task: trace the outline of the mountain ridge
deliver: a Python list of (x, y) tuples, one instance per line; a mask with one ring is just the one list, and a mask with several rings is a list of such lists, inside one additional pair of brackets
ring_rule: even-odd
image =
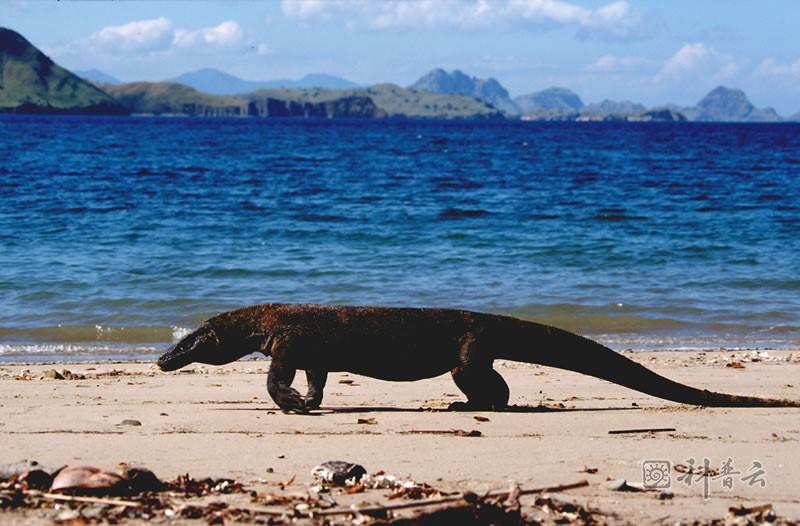
[[(18, 33), (10, 29), (0, 27), (0, 112), (37, 113), (125, 114), (129, 112), (171, 115), (224, 116), (263, 116), (433, 118), (458, 119), (520, 117), (526, 120), (575, 120), (580, 121), (613, 120), (643, 121), (762, 122), (799, 121), (800, 112), (784, 119), (771, 107), (756, 108), (741, 89), (717, 86), (693, 106), (663, 105), (651, 108), (635, 102), (606, 100), (586, 105), (577, 94), (564, 87), (549, 88), (513, 99), (499, 81), (471, 76), (458, 69), (448, 72), (440, 68), (433, 69), (408, 88), (386, 83), (362, 88), (343, 78), (320, 74), (309, 74), (298, 80), (247, 81), (213, 68), (198, 70), (182, 75), (188, 84), (142, 82), (122, 83), (116, 78), (96, 69), (72, 72), (58, 65)], [(204, 92), (191, 86), (203, 82), (217, 82), (217, 91), (231, 91), (237, 95)], [(335, 86), (328, 89), (317, 84)]]
[(470, 96), (483, 101), (508, 114), (515, 115), (520, 113), (519, 108), (511, 99), (508, 91), (494, 78), (483, 79), (468, 75), (458, 69), (448, 72), (441, 68), (435, 68), (408, 87), (413, 90), (444, 94), (456, 94)]
[(358, 84), (337, 76), (317, 73), (306, 74), (302, 78), (295, 80), (283, 79), (259, 81), (243, 79), (215, 68), (202, 68), (200, 69), (184, 73), (174, 78), (164, 81), (183, 84), (198, 90), (217, 95), (231, 95), (247, 93), (260, 89), (275, 88), (311, 88), (334, 89), (351, 89), (360, 87)]
[(119, 103), (95, 85), (77, 76), (54, 62), (20, 34), (10, 29), (0, 27), (0, 111), (15, 113), (66, 113), (89, 114), (123, 114), (128, 113)]
[(578, 110), (582, 108), (584, 104), (580, 97), (575, 93), (567, 88), (559, 87), (552, 87), (529, 94), (516, 97), (513, 99), (519, 110), (523, 113), (536, 109), (555, 110)]
[(123, 81), (109, 74), (97, 69), (92, 68), (87, 70), (77, 70), (71, 71), (76, 75), (95, 84), (109, 84), (116, 85), (124, 83)]

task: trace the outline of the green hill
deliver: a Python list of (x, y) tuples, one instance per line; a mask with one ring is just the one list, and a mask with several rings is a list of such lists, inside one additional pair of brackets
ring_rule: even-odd
[(126, 114), (126, 110), (107, 94), (95, 86), (56, 64), (23, 37), (10, 29), (0, 28), (0, 111), (5, 112), (32, 113), (75, 113), (98, 114)]
[(468, 96), (443, 94), (407, 89), (391, 84), (383, 84), (370, 87), (341, 90), (312, 88), (306, 89), (263, 89), (247, 94), (224, 96), (207, 94), (181, 84), (136, 82), (118, 85), (102, 85), (104, 89), (131, 112), (138, 114), (205, 116), (298, 117), (347, 118), (381, 118), (385, 117), (426, 118), (502, 118), (502, 114), (490, 105)]
[(135, 114), (213, 116), (239, 116), (246, 115), (246, 103), (238, 97), (212, 95), (200, 92), (191, 87), (180, 84), (163, 82), (134, 82), (118, 85), (102, 84), (103, 89), (130, 112)]
[(367, 87), (345, 90), (313, 89), (271, 89), (259, 90), (245, 96), (252, 100), (267, 97), (304, 103), (319, 103), (344, 98), (368, 98), (389, 117), (412, 118), (470, 119), (475, 118), (503, 118), (502, 113), (486, 102), (464, 95), (436, 93), (405, 88), (389, 83)]
[[(227, 96), (207, 94), (181, 84), (137, 82), (115, 86), (109, 85), (102, 86), (133, 114), (200, 116), (200, 117), (271, 117), (376, 118), (386, 116), (369, 98), (341, 95), (313, 101), (296, 96), (286, 96), (281, 89), (279, 94), (268, 92), (247, 95)], [(296, 90), (285, 90), (291, 93)]]

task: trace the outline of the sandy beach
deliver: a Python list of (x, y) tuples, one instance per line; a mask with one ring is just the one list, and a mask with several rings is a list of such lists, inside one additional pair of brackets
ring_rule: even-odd
[[(306, 491), (313, 482), (311, 468), (327, 460), (346, 460), (362, 464), (370, 474), (381, 471), (428, 484), (445, 492), (505, 490), (515, 481), (523, 489), (588, 480), (589, 486), (553, 495), (598, 511), (607, 523), (653, 524), (726, 518), (731, 507), (771, 504), (779, 517), (800, 520), (800, 457), (797, 452), (800, 435), (800, 412), (796, 409), (716, 409), (689, 407), (657, 399), (596, 379), (558, 370), (509, 362), (495, 363), (511, 388), (512, 411), (501, 413), (449, 413), (442, 409), (462, 396), (448, 376), (411, 383), (391, 383), (348, 374), (331, 375), (322, 409), (310, 415), (282, 414), (265, 391), (266, 361), (242, 361), (224, 367), (192, 366), (175, 373), (162, 373), (148, 363), (109, 363), (0, 365), (0, 464), (34, 459), (45, 465), (90, 465), (111, 470), (121, 462), (146, 466), (164, 479), (183, 474), (232, 477), (255, 491), (276, 491), (276, 483), (292, 481), (282, 492)], [(731, 393), (800, 399), (800, 352), (780, 351), (628, 352), (632, 358), (666, 376), (695, 386)], [(643, 491), (619, 491), (617, 481), (622, 478), (634, 487), (659, 485), (644, 479), (643, 466), (669, 476), (669, 486)], [(0, 523), (36, 523), (48, 517), (41, 509), (0, 513)], [(342, 497), (341, 503), (388, 503), (384, 491), (372, 490)], [(708, 476), (685, 474), (685, 467), (702, 468), (707, 458)], [(674, 431), (609, 433), (613, 431), (674, 428)], [(303, 391), (302, 374), (294, 385)], [(460, 436), (459, 429), (480, 436)], [(52, 379), (54, 369), (66, 378)], [(522, 497), (523, 508), (534, 497)]]

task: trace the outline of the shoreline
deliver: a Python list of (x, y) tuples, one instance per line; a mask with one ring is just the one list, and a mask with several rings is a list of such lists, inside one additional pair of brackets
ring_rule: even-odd
[[(312, 483), (310, 468), (327, 460), (346, 460), (362, 464), (370, 474), (380, 470), (448, 491), (507, 490), (511, 480), (526, 488), (567, 484), (586, 478), (590, 486), (558, 494), (558, 498), (605, 512), (608, 523), (616, 524), (724, 518), (729, 507), (772, 504), (777, 515), (800, 520), (800, 501), (793, 492), (800, 484), (795, 452), (800, 436), (800, 420), (793, 408), (700, 408), (671, 403), (579, 374), (527, 364), (498, 361), (495, 366), (511, 387), (512, 411), (452, 413), (441, 410), (462, 396), (448, 375), (411, 383), (387, 382), (345, 373), (331, 373), (322, 410), (310, 415), (287, 415), (279, 411), (267, 396), (264, 383), (268, 363), (256, 359), (218, 367), (194, 364), (179, 372), (162, 373), (149, 363), (114, 362), (68, 364), (70, 375), (61, 381), (45, 377), (52, 364), (26, 365), (0, 364), (0, 431), (6, 445), (0, 456), (1, 464), (32, 458), (50, 465), (87, 464), (110, 470), (120, 462), (144, 465), (165, 479), (189, 472), (194, 477), (231, 476), (257, 491), (294, 479), (283, 491), (304, 492)], [(670, 378), (695, 386), (723, 392), (800, 399), (800, 351), (682, 351), (626, 352), (629, 357)], [(625, 492), (612, 489), (613, 480), (623, 479), (634, 485), (643, 483), (643, 462), (669, 460), (672, 497), (659, 498), (660, 492)], [(674, 468), (692, 458), (700, 466), (706, 457), (717, 470), (729, 457), (741, 473), (727, 489), (719, 479), (701, 477), (690, 486), (678, 481), (683, 474)], [(741, 481), (756, 461), (763, 465), (766, 487)], [(354, 502), (393, 503), (385, 492), (371, 491), (351, 496)], [(28, 511), (2, 516), (35, 521), (38, 512)], [(674, 431), (608, 433), (614, 431), (674, 428)], [(452, 430), (479, 431), (480, 436), (460, 436)], [(709, 482), (709, 498), (703, 498), (703, 483)], [(298, 375), (296, 387), (303, 392), (303, 375)], [(533, 498), (525, 497), (522, 508), (533, 506)], [(125, 420), (136, 420), (140, 425), (122, 425)]]
[[(37, 359), (28, 355), (10, 355), (2, 353), (2, 346), (18, 344), (0, 344), (0, 366), (76, 365), (97, 364), (145, 364), (154, 362), (175, 343), (169, 345), (165, 344), (162, 349), (154, 349), (143, 350), (121, 346), (113, 352), (106, 352), (110, 349), (97, 350), (89, 346), (83, 347), (73, 344), (63, 344), (86, 350), (71, 351), (65, 354), (63, 359), (53, 358), (59, 353), (41, 353), (47, 359)], [(737, 346), (733, 345), (719, 346), (689, 346), (637, 347), (627, 346), (621, 349), (593, 335), (586, 336), (620, 353), (625, 354), (639, 355), (651, 353), (738, 353), (744, 355), (756, 353), (783, 353), (800, 352), (800, 345), (788, 344), (782, 346), (754, 345)], [(245, 362), (269, 360), (269, 357), (264, 357), (255, 353), (238, 359)]]

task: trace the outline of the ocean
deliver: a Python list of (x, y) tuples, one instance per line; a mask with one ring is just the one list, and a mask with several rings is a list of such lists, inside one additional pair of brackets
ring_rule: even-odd
[(800, 348), (800, 124), (595, 123), (207, 119), (126, 117), (2, 116), (0, 120), (0, 362), (152, 358), (212, 314), (250, 304), (272, 302), (451, 307), (514, 315), (576, 331), (617, 349)]

